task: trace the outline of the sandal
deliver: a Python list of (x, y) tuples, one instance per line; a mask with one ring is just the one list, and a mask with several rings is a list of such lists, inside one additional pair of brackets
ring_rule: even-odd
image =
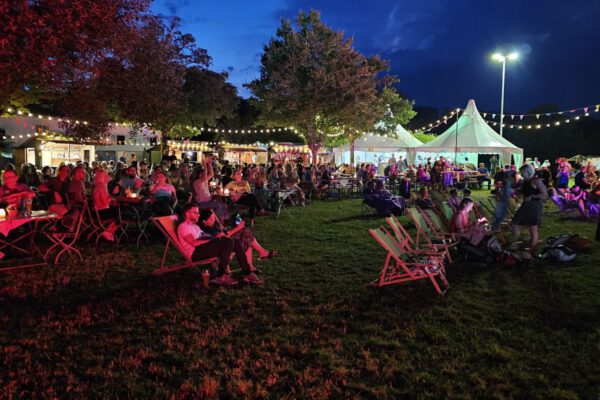
[(259, 257), (260, 260), (263, 260), (272, 258), (278, 255), (278, 252), (274, 250), (269, 250), (268, 255)]

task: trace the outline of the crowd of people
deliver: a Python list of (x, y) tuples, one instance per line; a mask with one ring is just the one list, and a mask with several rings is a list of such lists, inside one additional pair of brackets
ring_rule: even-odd
[[(588, 218), (598, 214), (600, 199), (600, 184), (593, 164), (583, 165), (575, 175), (569, 162), (558, 158), (554, 164), (532, 160), (518, 169), (515, 165), (497, 166), (497, 159), (491, 158), (489, 170), (485, 164), (453, 164), (443, 157), (428, 160), (422, 165), (410, 165), (402, 158), (391, 157), (380, 176), (375, 165), (366, 162), (355, 166), (343, 164), (338, 167), (333, 163), (318, 165), (306, 164), (302, 159), (264, 164), (234, 165), (215, 156), (193, 163), (177, 158), (174, 152), (155, 165), (137, 160), (134, 154), (130, 160), (91, 162), (59, 165), (56, 169), (45, 167), (40, 171), (32, 164), (22, 164), (19, 174), (12, 164), (5, 167), (0, 194), (0, 206), (25, 210), (32, 201), (34, 209), (45, 209), (61, 217), (60, 229), (73, 230), (77, 219), (72, 214), (78, 204), (89, 200), (103, 227), (102, 238), (113, 242), (120, 223), (120, 216), (117, 212), (119, 198), (138, 195), (148, 215), (161, 216), (177, 214), (182, 222), (179, 226), (180, 239), (190, 258), (216, 257), (220, 260), (214, 283), (228, 285), (234, 281), (227, 272), (229, 258), (233, 253), (241, 264), (246, 283), (261, 283), (252, 261), (252, 249), (262, 258), (274, 255), (257, 243), (251, 231), (256, 217), (267, 215), (278, 198), (274, 191), (286, 190), (292, 193), (291, 200), (302, 206), (311, 199), (325, 196), (336, 177), (350, 177), (362, 188), (363, 200), (381, 215), (402, 215), (411, 200), (422, 209), (434, 209), (441, 198), (447, 200), (454, 213), (451, 223), (453, 231), (462, 235), (473, 244), (478, 244), (489, 232), (484, 232), (482, 222), (467, 218), (474, 205), (463, 177), (465, 172), (473, 172), (479, 189), (486, 187), (498, 202), (490, 231), (494, 232), (514, 204), (518, 193), (521, 205), (512, 219), (514, 237), (518, 238), (522, 226), (530, 227), (532, 253), (538, 240), (537, 230), (542, 216), (542, 200), (548, 195), (562, 208), (572, 207)], [(246, 209), (248, 217), (241, 229), (231, 232), (226, 228), (239, 223), (239, 209)], [(569, 188), (569, 180), (573, 174), (575, 184)]]

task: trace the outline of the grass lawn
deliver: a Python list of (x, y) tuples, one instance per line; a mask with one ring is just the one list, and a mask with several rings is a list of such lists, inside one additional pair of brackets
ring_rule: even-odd
[[(259, 218), (255, 231), (260, 241), (281, 254), (276, 258), (260, 263), (266, 283), (263, 287), (217, 288), (203, 289), (201, 270), (186, 270), (155, 278), (149, 273), (159, 265), (164, 243), (158, 239), (146, 247), (114, 250), (106, 246), (96, 249), (86, 244), (84, 263), (66, 260), (60, 265), (0, 276), (0, 398), (293, 398), (398, 398), (597, 399), (600, 395), (600, 276), (598, 243), (589, 254), (579, 254), (575, 261), (564, 265), (538, 261), (528, 268), (449, 266), (448, 275), (451, 286), (445, 296), (438, 296), (428, 282), (376, 289), (368, 286), (383, 265), (385, 254), (366, 230), (384, 224), (384, 219), (360, 216), (360, 200), (316, 201), (304, 208), (285, 209), (280, 218)], [(541, 236), (570, 231), (594, 237), (595, 223), (560, 220), (555, 216), (545, 216)]]

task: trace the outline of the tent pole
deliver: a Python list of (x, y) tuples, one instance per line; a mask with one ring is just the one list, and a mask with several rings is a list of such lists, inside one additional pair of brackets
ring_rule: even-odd
[(456, 116), (457, 120), (456, 120), (455, 139), (455, 159), (454, 161), (456, 166), (458, 167), (457, 152), (458, 133), (458, 129), (459, 113), (457, 109), (456, 114)]

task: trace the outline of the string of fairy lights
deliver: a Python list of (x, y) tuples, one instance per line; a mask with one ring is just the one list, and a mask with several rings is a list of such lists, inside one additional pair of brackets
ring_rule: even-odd
[[(201, 133), (207, 132), (239, 135), (244, 134), (274, 133), (281, 132), (292, 132), (298, 135), (298, 131), (293, 127), (263, 128), (230, 129), (207, 127), (198, 128), (193, 126), (187, 125), (187, 129)], [(32, 113), (14, 109), (10, 107), (6, 109), (7, 113), (15, 116), (30, 117), (39, 119), (43, 121), (50, 121), (63, 122), (76, 125), (82, 124), (88, 126), (89, 122), (66, 117), (58, 117), (39, 114), (35, 115)], [(1, 137), (5, 140), (10, 139), (38, 137), (47, 138), (55, 140), (68, 140), (70, 136), (62, 132), (57, 132), (47, 129), (36, 127), (34, 133), (30, 133), (6, 136)], [(123, 140), (116, 140), (116, 144), (124, 145), (143, 146), (149, 146), (153, 145), (150, 141), (129, 140), (121, 139)], [(115, 140), (110, 136), (94, 139), (88, 137), (79, 139), (91, 140), (108, 143)], [(132, 127), (129, 123), (109, 122), (108, 127)], [(142, 126), (151, 128), (153, 124), (142, 124)], [(213, 142), (212, 145), (218, 145), (220, 142)], [(156, 145), (160, 144), (160, 140), (156, 140)]]
[[(589, 117), (592, 111), (596, 113), (600, 111), (600, 104), (597, 104), (589, 106), (554, 112), (530, 114), (504, 114), (504, 128), (533, 130), (553, 127), (571, 123), (575, 121), (579, 121), (582, 117)], [(457, 108), (455, 110), (430, 123), (425, 124), (414, 132), (424, 133), (428, 132), (438, 127), (443, 124), (447, 124), (450, 119), (457, 113), (464, 111), (463, 109)], [(480, 112), (484, 120), (489, 124), (497, 127), (500, 123), (500, 113)], [(567, 114), (570, 116), (559, 120), (548, 121), (544, 122), (543, 119), (545, 118)], [(512, 123), (516, 118), (520, 121), (534, 116), (537, 122)], [(491, 119), (486, 119), (489, 115)], [(572, 115), (579, 113), (581, 115)], [(494, 121), (497, 117), (498, 121)], [(508, 117), (511, 120), (507, 121)]]
[[(588, 106), (554, 112), (522, 114), (504, 114), (504, 129), (536, 130), (569, 124), (590, 116), (591, 112), (600, 113), (600, 103)], [(201, 133), (207, 132), (221, 134), (251, 134), (285, 132), (299, 133), (297, 129), (293, 127), (236, 129), (205, 127), (198, 128), (187, 124), (187, 129)], [(14, 116), (33, 117), (41, 120), (62, 122), (75, 125), (89, 125), (88, 121), (64, 117), (59, 117), (30, 113), (8, 107), (5, 112)], [(5, 140), (10, 139), (38, 137), (55, 140), (69, 140), (71, 137), (63, 132), (57, 132), (47, 129), (36, 127), (34, 133), (25, 133), (1, 137)], [(456, 108), (443, 116), (415, 130), (414, 133), (428, 133), (443, 124), (448, 124), (448, 121), (459, 116), (464, 109)], [(498, 126), (500, 122), (500, 113), (480, 112), (484, 120), (491, 126)], [(134, 140), (116, 140), (116, 144), (138, 146), (153, 146), (154, 142)], [(109, 144), (115, 141), (111, 135), (101, 138), (77, 138)], [(108, 127), (132, 127), (129, 123), (109, 122)], [(325, 134), (330, 138), (334, 138), (349, 134), (346, 131)], [(221, 144), (234, 145), (233, 143), (223, 142), (207, 142), (209, 147)], [(559, 116), (567, 114), (565, 118), (556, 120), (555, 116)], [(554, 117), (552, 121), (544, 121), (544, 118)], [(152, 124), (141, 124), (147, 128), (151, 128)], [(159, 145), (161, 140), (157, 140), (154, 144)], [(534, 122), (526, 120), (531, 118), (535, 118)], [(512, 123), (516, 118), (519, 123)], [(237, 146), (248, 146), (239, 144)]]

